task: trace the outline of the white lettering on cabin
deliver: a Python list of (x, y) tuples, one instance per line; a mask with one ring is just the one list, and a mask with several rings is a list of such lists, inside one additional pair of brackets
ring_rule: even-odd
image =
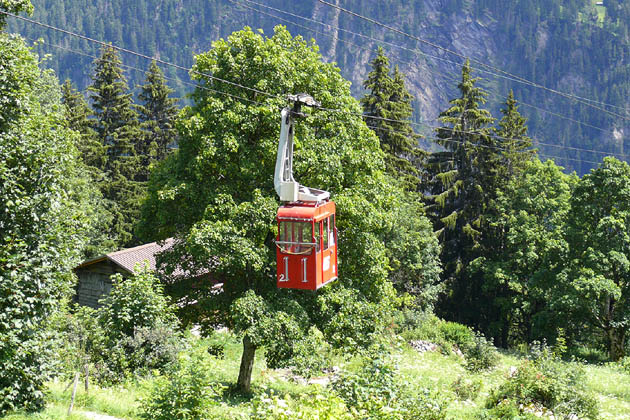
[(323, 271), (328, 271), (330, 268), (330, 256), (331, 255), (327, 256), (323, 259)]

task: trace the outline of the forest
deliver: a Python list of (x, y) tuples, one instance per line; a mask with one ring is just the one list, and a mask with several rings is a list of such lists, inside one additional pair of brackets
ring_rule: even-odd
[[(432, 134), (435, 148), (421, 147), (426, 136), (414, 126), (415, 100), (405, 75), (384, 45), (371, 55), (359, 99), (337, 65), (326, 60), (316, 42), (294, 34), (280, 24), (271, 31), (243, 28), (215, 39), (206, 50), (190, 57), (192, 92), (184, 99), (170, 83), (162, 59), (143, 60), (144, 78), (132, 89), (119, 45), (93, 39), (96, 50), (85, 89), (59, 77), (28, 39), (11, 32), (6, 16), (33, 14), (30, 0), (0, 0), (0, 414), (9, 419), (87, 419), (96, 412), (129, 419), (422, 419), (615, 419), (630, 415), (630, 358), (627, 339), (630, 323), (630, 164), (613, 156), (601, 156), (595, 166), (581, 176), (544, 157), (531, 134), (518, 89), (511, 89), (495, 107), (473, 57), (463, 62)], [(280, 128), (280, 110), (287, 105), (287, 95), (303, 91), (322, 103), (319, 109), (307, 110), (295, 129), (294, 177), (307, 185), (327, 190), (336, 204), (339, 254), (338, 279), (315, 292), (276, 288), (277, 198), (273, 183)], [(112, 288), (95, 309), (75, 304), (77, 277), (73, 270), (82, 262), (120, 249), (169, 240), (174, 244), (157, 255), (157, 270), (137, 266), (132, 276), (112, 275)], [(564, 8), (545, 11), (554, 17), (572, 13), (573, 1)], [(453, 1), (450, 7), (482, 13), (469, 3)], [(221, 283), (195, 280), (207, 272)], [(500, 5), (483, 1), (483, 13)]]
[[(194, 55), (207, 51), (214, 41), (246, 26), (272, 34), (276, 24), (285, 25), (292, 34), (315, 39), (326, 62), (337, 62), (344, 77), (352, 82), (351, 91), (356, 98), (366, 94), (362, 84), (378, 46), (386, 47), (390, 57), (407, 77), (407, 86), (414, 97), (412, 118), (416, 130), (430, 139), (438, 124), (435, 120), (457, 91), (461, 66), (468, 56), (488, 95), (487, 107), (497, 116), (510, 90), (515, 92), (542, 160), (552, 159), (568, 170), (583, 175), (596, 166), (603, 155), (610, 154), (622, 160), (627, 159), (629, 78), (630, 42), (630, 6), (623, 0), (580, 0), (517, 0), (508, 3), (494, 0), (389, 0), (385, 3), (367, 3), (355, 0), (345, 0), (339, 5), (402, 30), (406, 36), (340, 11), (318, 1), (252, 0), (139, 0), (132, 2), (117, 0), (35, 0), (34, 20), (174, 63), (184, 68), (163, 67), (170, 85), (185, 104), (191, 105), (184, 96), (193, 89), (186, 69), (192, 67)], [(11, 32), (21, 33), (29, 42), (38, 41), (34, 50), (41, 56), (50, 55), (48, 67), (54, 69), (62, 81), (69, 77), (81, 92), (91, 83), (89, 69), (99, 50), (99, 45), (46, 27), (12, 18), (7, 21)], [(144, 82), (144, 60), (123, 52), (127, 73), (132, 90)], [(421, 140), (424, 148), (436, 147), (433, 141)], [(541, 87), (571, 94), (561, 96)], [(444, 46), (449, 52), (434, 46)]]

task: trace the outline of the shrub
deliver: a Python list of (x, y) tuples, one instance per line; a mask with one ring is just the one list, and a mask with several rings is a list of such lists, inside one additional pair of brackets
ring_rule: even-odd
[(451, 389), (456, 395), (459, 400), (472, 400), (476, 399), (478, 395), (482, 385), (482, 381), (479, 379), (473, 379), (462, 376), (459, 376), (451, 385)]
[(122, 380), (131, 373), (142, 374), (154, 369), (163, 369), (176, 360), (177, 354), (181, 348), (181, 336), (177, 330), (178, 324), (173, 307), (169, 305), (162, 288), (156, 277), (147, 268), (137, 269), (137, 274), (125, 280), (119, 275), (112, 276), (113, 286), (110, 294), (100, 302), (104, 305), (98, 310), (98, 322), (104, 332), (104, 340), (97, 352), (93, 352), (92, 356), (99, 371), (101, 380), (107, 382), (116, 382)]
[(342, 399), (330, 392), (318, 390), (302, 396), (295, 400), (288, 396), (282, 398), (270, 392), (270, 395), (264, 394), (259, 395), (252, 401), (253, 412), (250, 419), (255, 420), (350, 420), (354, 419)]
[(473, 337), (473, 341), (462, 347), (462, 351), (466, 359), (466, 369), (470, 371), (476, 372), (488, 369), (494, 367), (498, 362), (498, 354), (493, 345), (489, 343), (481, 333), (476, 333)]
[(517, 407), (519, 412), (551, 410), (556, 417), (567, 418), (574, 416), (583, 419), (594, 419), (598, 417), (598, 409), (594, 397), (585, 390), (583, 383), (584, 371), (575, 363), (561, 362), (545, 345), (533, 347), (532, 360), (525, 361), (513, 375), (497, 388), (492, 391), (486, 402), (486, 407), (498, 418), (512, 419), (514, 410), (505, 407)]
[(203, 356), (196, 354), (181, 360), (177, 368), (172, 370), (168, 376), (157, 379), (147, 399), (141, 401), (140, 417), (149, 420), (176, 420), (201, 419), (207, 420), (220, 419), (212, 412), (212, 408), (218, 406), (218, 400), (223, 394), (225, 387), (218, 383), (213, 383), (210, 378), (211, 367)]
[(447, 400), (425, 388), (414, 392), (409, 384), (397, 377), (395, 368), (381, 358), (376, 358), (368, 359), (359, 373), (346, 373), (333, 383), (332, 387), (344, 401), (357, 419), (384, 420), (396, 419), (403, 420), (445, 420)]

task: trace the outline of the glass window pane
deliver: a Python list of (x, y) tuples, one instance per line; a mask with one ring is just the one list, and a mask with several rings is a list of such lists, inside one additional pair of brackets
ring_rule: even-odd
[(331, 215), (329, 218), (329, 240), (330, 246), (331, 246), (335, 245), (334, 228), (334, 215)]
[(319, 223), (315, 223), (314, 236), (315, 241), (316, 245), (316, 251), (319, 251), (320, 249), (321, 244), (320, 243), (320, 236), (321, 222), (317, 222)]
[(323, 233), (322, 231), (323, 237), (323, 249), (327, 249), (329, 246), (329, 242), (328, 244), (329, 238), (329, 233), (328, 235), (329, 229), (328, 222), (328, 218), (327, 218), (323, 220)]

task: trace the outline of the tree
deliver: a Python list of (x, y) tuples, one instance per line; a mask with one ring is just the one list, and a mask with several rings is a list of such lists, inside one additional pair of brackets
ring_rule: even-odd
[(89, 89), (92, 106), (96, 120), (95, 129), (99, 140), (106, 150), (105, 172), (108, 178), (102, 189), (104, 197), (112, 203), (113, 222), (110, 230), (114, 232), (118, 245), (127, 246), (134, 244), (133, 227), (139, 212), (140, 200), (145, 187), (138, 179), (140, 163), (135, 144), (142, 137), (126, 81), (122, 71), (120, 59), (114, 47), (108, 46), (102, 49), (101, 57), (95, 61), (95, 69), (92, 78), (93, 82)]
[(388, 171), (405, 182), (408, 190), (414, 191), (417, 187), (419, 180), (418, 162), (425, 155), (418, 145), (419, 136), (415, 134), (409, 120), (412, 114), (411, 102), (413, 97), (405, 87), (403, 74), (395, 67), (393, 77), (390, 76), (389, 61), (385, 55), (383, 49), (379, 47), (377, 55), (371, 63), (372, 69), (362, 86), (370, 91), (361, 100), (367, 126), (374, 130), (380, 141), (381, 148), (386, 154), (386, 165)]
[(167, 86), (162, 72), (154, 61), (146, 75), (146, 83), (142, 86), (139, 98), (143, 105), (136, 105), (139, 115), (139, 119), (143, 133), (143, 139), (138, 148), (138, 153), (141, 157), (143, 169), (145, 173), (144, 177), (148, 177), (149, 166), (154, 162), (164, 159), (168, 152), (168, 146), (176, 141), (175, 123), (178, 112), (177, 104), (178, 100), (168, 96), (174, 91)]
[(62, 86), (62, 102), (65, 107), (65, 115), (69, 128), (81, 134), (77, 147), (84, 164), (94, 172), (97, 181), (102, 181), (104, 177), (103, 171), (104, 171), (107, 159), (105, 146), (99, 140), (96, 135), (95, 126), (95, 120), (90, 118), (92, 112), (85, 98), (72, 85), (70, 80), (66, 80)]
[[(16, 14), (25, 11), (29, 14), (33, 14), (33, 7), (30, 0), (0, 0), (0, 10), (4, 10), (8, 12)], [(2, 30), (6, 24), (6, 15), (0, 13), (0, 30)]]
[(610, 358), (616, 361), (625, 356), (625, 340), (630, 324), (630, 234), (630, 165), (607, 156), (601, 165), (583, 177), (577, 185), (571, 199), (571, 208), (568, 219), (567, 240), (570, 250), (570, 258), (567, 265), (568, 292), (575, 300), (576, 305), (572, 307), (574, 315), (581, 318), (586, 314), (586, 319), (594, 329), (602, 331), (606, 335)]
[(69, 128), (80, 134), (76, 137), (76, 146), (79, 152), (81, 171), (88, 176), (90, 181), (85, 190), (88, 199), (91, 204), (88, 208), (90, 212), (89, 217), (92, 222), (86, 235), (88, 239), (84, 253), (85, 258), (91, 258), (116, 248), (116, 238), (112, 237), (109, 231), (113, 220), (113, 216), (109, 209), (113, 207), (113, 203), (103, 197), (102, 191), (109, 181), (104, 171), (107, 159), (105, 146), (99, 140), (94, 129), (95, 120), (90, 118), (91, 110), (82, 94), (72, 87), (70, 80), (66, 80), (61, 89), (62, 96), (61, 100), (64, 106), (64, 116)]
[[(390, 272), (387, 250), (397, 210), (405, 201), (399, 184), (384, 174), (383, 154), (373, 133), (357, 115), (361, 106), (350, 94), (349, 83), (342, 78), (334, 65), (323, 63), (316, 45), (291, 36), (285, 28), (278, 26), (272, 37), (265, 38), (247, 28), (213, 44), (213, 49), (196, 57), (195, 74), (200, 87), (193, 93), (194, 106), (185, 109), (179, 125), (180, 149), (156, 167), (150, 182), (148, 199), (143, 209), (143, 231), (147, 240), (176, 236), (176, 244), (160, 258), (165, 273), (210, 273), (224, 284), (219, 294), (208, 283), (192, 280), (187, 282), (171, 274), (167, 290), (183, 302), (196, 302), (194, 317), (207, 328), (219, 324), (227, 325), (243, 336), (243, 354), (238, 382), (239, 388), (248, 392), (256, 349), (265, 345), (268, 366), (286, 366), (297, 353), (300, 344), (319, 329), (328, 342), (353, 352), (374, 342), (382, 331), (395, 294), (388, 276)], [(345, 112), (315, 111), (296, 125), (294, 174), (302, 183), (331, 191), (337, 207), (340, 249), (339, 280), (314, 294), (275, 288), (275, 215), (279, 204), (272, 184), (279, 132), (279, 110), (287, 104), (282, 95), (293, 92), (308, 92), (328, 109), (341, 109)], [(436, 264), (435, 248), (422, 249), (409, 247), (421, 254), (414, 259)], [(422, 219), (421, 213), (410, 213), (409, 218)], [(421, 234), (433, 235), (424, 220), (425, 231)], [(436, 274), (425, 280), (430, 283), (438, 280)]]
[(498, 139), (498, 144), (501, 149), (501, 162), (498, 169), (500, 171), (499, 178), (505, 181), (510, 178), (518, 175), (524, 168), (527, 162), (531, 161), (536, 152), (532, 148), (532, 139), (527, 136), (528, 129), (526, 123), (526, 119), (519, 113), (517, 102), (514, 98), (513, 92), (511, 89), (504, 107), (500, 110), (503, 115), (502, 119), (498, 123), (499, 127), (494, 129)]
[(442, 308), (448, 315), (460, 320), (469, 322), (479, 314), (479, 286), (466, 276), (469, 262), (476, 258), (489, 204), (495, 195), (498, 184), (497, 169), (499, 162), (499, 152), (496, 138), (491, 135), (490, 125), (494, 121), (489, 111), (480, 107), (485, 101), (486, 93), (475, 84), (479, 80), (471, 77), (469, 61), (462, 67), (462, 81), (458, 86), (461, 96), (450, 101), (451, 106), (440, 114), (440, 120), (444, 125), (436, 130), (439, 144), (444, 148), (430, 155), (426, 164), (427, 188), (429, 193), (427, 210), (435, 228), (442, 240), (441, 260), (444, 268), (443, 276), (450, 294)]
[(488, 219), (488, 234), (497, 244), (487, 250), (470, 264), (474, 270), (481, 272), (484, 278), (482, 291), (491, 303), (487, 307), (493, 320), (488, 326), (488, 331), (499, 345), (506, 347), (517, 344), (552, 338), (561, 326), (566, 327), (565, 316), (554, 308), (554, 299), (561, 294), (556, 284), (568, 252), (568, 246), (564, 238), (571, 194), (577, 180), (576, 175), (567, 175), (552, 161), (542, 162), (536, 160), (524, 163), (520, 176), (511, 178), (498, 192)]
[(50, 316), (59, 305), (59, 300), (68, 295), (73, 282), (69, 269), (77, 262), (83, 242), (83, 230), (87, 224), (84, 212), (86, 207), (82, 190), (86, 184), (76, 163), (78, 158), (74, 143), (76, 134), (65, 126), (58, 82), (50, 72), (40, 72), (37, 59), (26, 46), (22, 39), (0, 33), (0, 64), (3, 81), (0, 85), (0, 159), (0, 255), (0, 414), (15, 409), (37, 410), (44, 406), (44, 383), (50, 375), (50, 335), (45, 326)]

